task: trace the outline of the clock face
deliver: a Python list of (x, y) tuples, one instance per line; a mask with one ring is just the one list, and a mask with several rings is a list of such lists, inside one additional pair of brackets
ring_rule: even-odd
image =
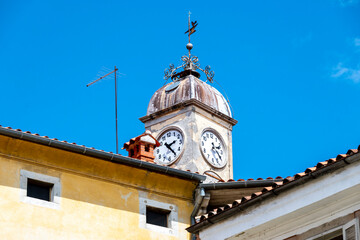
[(200, 146), (202, 154), (209, 164), (216, 168), (221, 168), (225, 166), (227, 162), (227, 158), (226, 151), (223, 141), (219, 138), (217, 134), (210, 130), (207, 130), (202, 133)]
[(170, 129), (172, 130), (165, 131), (158, 139), (160, 146), (156, 148), (155, 147), (154, 153), (155, 151), (156, 162), (162, 164), (169, 165), (176, 161), (178, 159), (182, 152), (184, 143), (182, 134), (180, 131), (175, 129)]

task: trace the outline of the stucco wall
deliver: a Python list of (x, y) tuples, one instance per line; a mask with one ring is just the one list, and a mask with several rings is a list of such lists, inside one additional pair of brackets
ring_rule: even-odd
[[(185, 229), (190, 223), (190, 215), (193, 209), (192, 196), (196, 183), (190, 181), (109, 162), (89, 157), (20, 140), (0, 136), (0, 239), (189, 239), (189, 235)], [(60, 205), (58, 209), (35, 205), (21, 201), (20, 194), (20, 170), (25, 170), (59, 178), (61, 183)], [(178, 212), (178, 231), (171, 236), (139, 227), (139, 196), (177, 206)]]

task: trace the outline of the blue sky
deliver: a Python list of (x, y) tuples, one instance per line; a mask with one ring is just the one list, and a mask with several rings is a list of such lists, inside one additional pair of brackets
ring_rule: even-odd
[(144, 132), (144, 126), (138, 119), (146, 114), (147, 105), (153, 93), (164, 84), (163, 71), (170, 63), (179, 64), (181, 56), (185, 54), (187, 19), (188, 10), (192, 11), (192, 19), (199, 22), (197, 33), (192, 35), (193, 53), (198, 56), (201, 66), (210, 65), (215, 72), (215, 80), (222, 85), (212, 84), (229, 97), (234, 117), (238, 122), (233, 131), (234, 179), (261, 178), (292, 175), (305, 169), (360, 145), (359, 111), (360, 73), (360, 2), (340, 0), (314, 1), (280, 1), (183, 1), (179, 2), (163, 1), (0, 1), (0, 54), (1, 100), (0, 124), (108, 151), (115, 151), (114, 116), (114, 83), (112, 79), (106, 79), (88, 88), (86, 84), (94, 80), (102, 73), (116, 65), (123, 74), (119, 79), (119, 140), (120, 144)]

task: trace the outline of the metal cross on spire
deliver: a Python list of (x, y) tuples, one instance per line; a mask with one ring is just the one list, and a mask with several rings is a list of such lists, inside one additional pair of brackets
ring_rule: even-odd
[[(195, 33), (196, 31), (195, 29), (198, 24), (197, 21), (193, 22), (190, 21), (190, 17), (191, 13), (189, 10), (188, 19), (188, 30), (184, 33), (187, 34), (188, 32), (189, 43), (191, 43), (191, 34)], [(191, 26), (190, 24), (191, 22)]]
[[(188, 19), (188, 30), (184, 33), (188, 35), (189, 41), (186, 47), (188, 50), (188, 56), (185, 55), (180, 58), (183, 62), (183, 64), (182, 65), (175, 68), (173, 64), (170, 64), (169, 68), (165, 70), (165, 74), (164, 79), (167, 81), (170, 77), (173, 81), (177, 81), (180, 78), (184, 76), (188, 74), (195, 74), (196, 77), (199, 77), (200, 75), (196, 70), (198, 69), (205, 73), (205, 74), (208, 80), (212, 83), (213, 81), (214, 73), (210, 68), (210, 66), (206, 66), (205, 69), (200, 68), (200, 64), (198, 62), (198, 58), (195, 56), (191, 56), (191, 50), (193, 47), (192, 43), (190, 42), (191, 38), (191, 35), (196, 32), (195, 28), (196, 28), (198, 24), (197, 21), (193, 22), (191, 22), (190, 17), (191, 13), (189, 10)], [(185, 70), (179, 73), (175, 72), (182, 67)], [(185, 75), (182, 73), (184, 73), (187, 72)]]

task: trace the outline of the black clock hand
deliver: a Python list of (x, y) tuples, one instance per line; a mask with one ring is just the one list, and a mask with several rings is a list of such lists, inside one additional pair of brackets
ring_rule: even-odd
[(164, 144), (170, 151), (174, 153), (175, 157), (176, 155), (176, 154), (174, 150), (170, 147), (172, 143), (173, 145), (173, 143), (175, 142), (171, 143), (170, 145), (166, 143)]
[(175, 139), (172, 143), (168, 144), (169, 147), (177, 141)]
[(221, 161), (222, 159), (219, 153), (216, 149), (213, 142), (212, 143), (212, 149), (215, 150), (215, 151), (219, 157), (220, 159)]

